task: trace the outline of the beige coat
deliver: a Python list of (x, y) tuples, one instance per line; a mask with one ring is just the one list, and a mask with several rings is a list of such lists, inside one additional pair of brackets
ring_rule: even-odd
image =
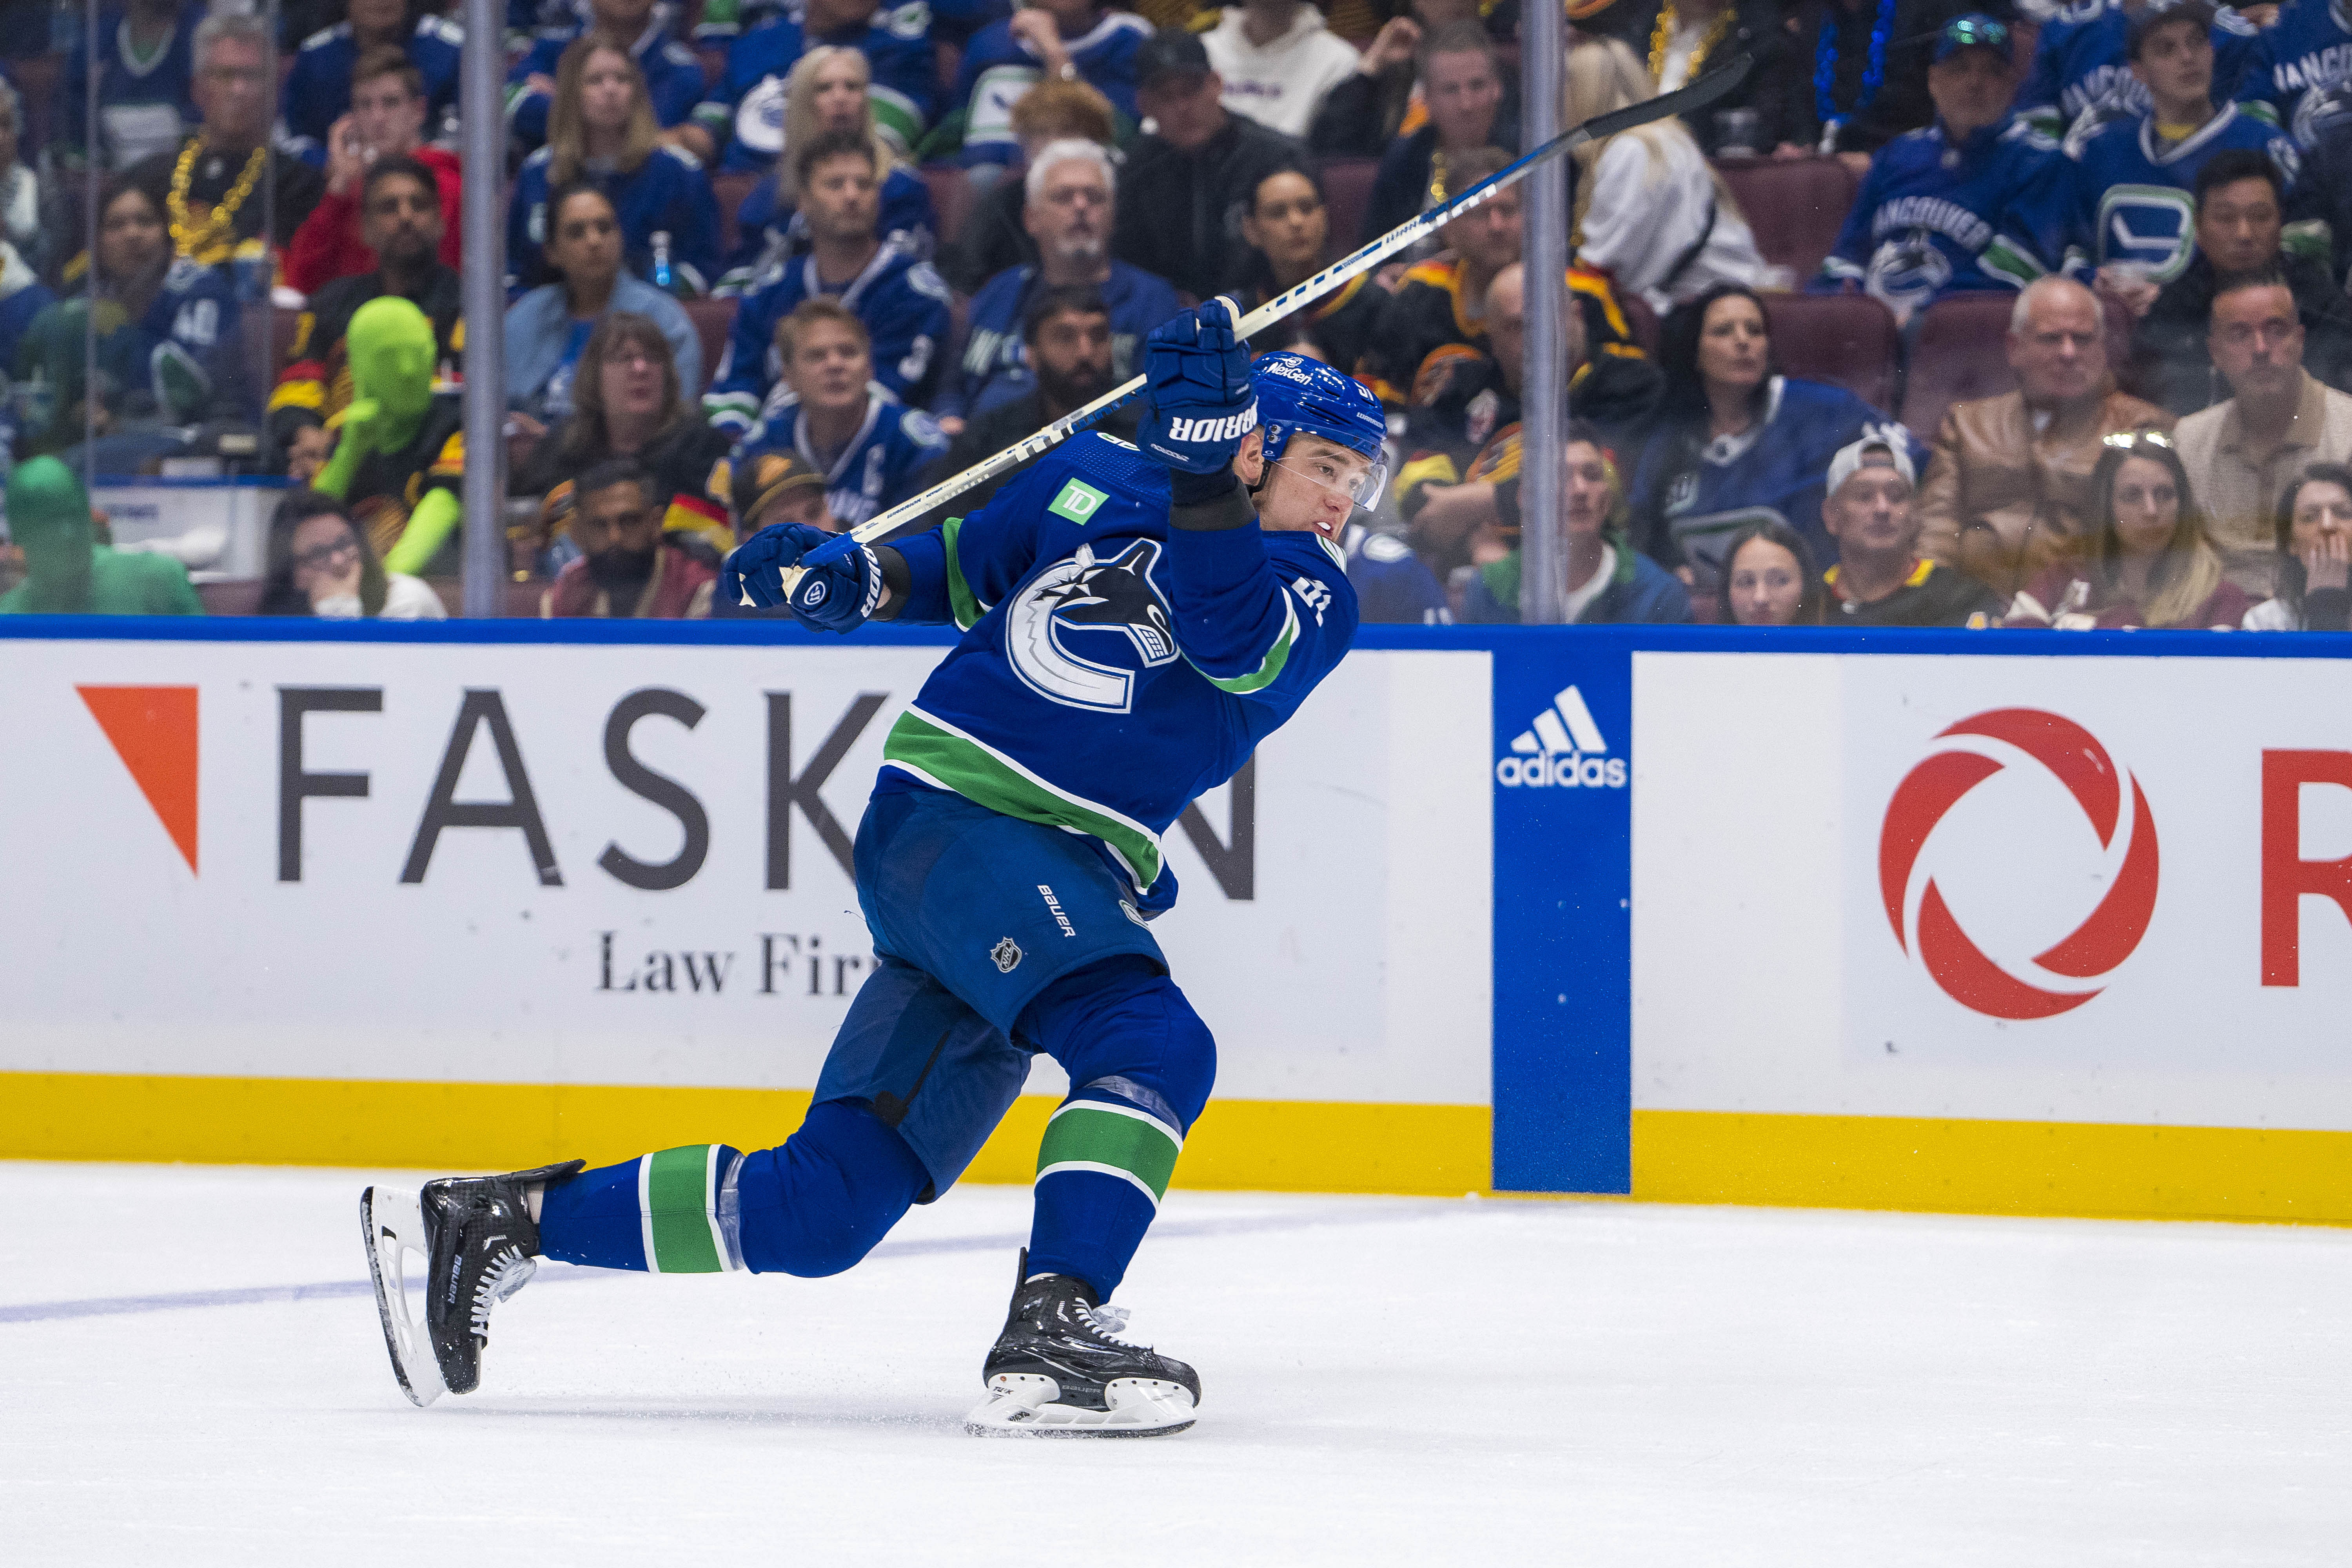
[(1921, 553), (1972, 575), (2008, 596), (2078, 544), (2092, 510), (2090, 481), (2105, 435), (2125, 431), (2173, 428), (2173, 416), (2155, 405), (2116, 391), (2110, 381), (2100, 395), (2062, 410), (2036, 435), (2021, 392), (1958, 404), (1946, 413), (1920, 491)]
[(2247, 447), (2237, 400), (2233, 398), (2183, 418), (2177, 433), (2179, 452), (2215, 544), (2221, 549), (2231, 581), (2260, 600), (2273, 593), (2276, 556), (2274, 510), (2287, 482), (2312, 461), (2352, 462), (2352, 397), (2326, 386), (2305, 373), (2296, 413), (2284, 442), (2258, 462)]

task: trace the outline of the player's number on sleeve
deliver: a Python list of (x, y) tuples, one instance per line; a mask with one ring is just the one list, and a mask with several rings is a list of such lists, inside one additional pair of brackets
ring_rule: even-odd
[(218, 301), (204, 299), (191, 301), (182, 307), (175, 320), (173, 335), (181, 340), (199, 346), (209, 347), (217, 340), (219, 311)]
[(1331, 602), (1331, 591), (1324, 584), (1302, 575), (1295, 579), (1292, 588), (1312, 613), (1318, 627), (1323, 625), (1325, 613)]

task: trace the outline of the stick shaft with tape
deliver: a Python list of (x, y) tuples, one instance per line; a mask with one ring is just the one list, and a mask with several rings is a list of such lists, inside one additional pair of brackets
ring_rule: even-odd
[[(1699, 110), (1733, 90), (1748, 72), (1752, 61), (1744, 54), (1681, 89), (1598, 117), (1557, 136), (1444, 204), (1421, 214), (1240, 318), (1236, 335), (1250, 338), (1361, 275), (1513, 185), (1538, 164), (1583, 145), (1666, 117)], [(961, 494), (1004, 475), (1101, 419), (1143, 389), (1144, 378), (1139, 375), (980, 463), (887, 510), (807, 555), (805, 564), (814, 568), (845, 557), (853, 546), (878, 540)], [(785, 568), (784, 592), (790, 595), (803, 568)]]

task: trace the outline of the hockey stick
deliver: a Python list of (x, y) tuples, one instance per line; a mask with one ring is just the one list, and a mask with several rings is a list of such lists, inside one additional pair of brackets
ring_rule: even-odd
[[(1427, 210), (1242, 317), (1235, 329), (1238, 337), (1250, 338), (1366, 272), (1515, 184), (1540, 163), (1583, 145), (1664, 118), (1702, 109), (1733, 90), (1751, 68), (1752, 58), (1742, 54), (1680, 89), (1592, 119), (1557, 136), (1439, 207)], [(854, 546), (876, 541), (951, 499), (1009, 471), (1083, 430), (1134, 396), (1146, 384), (1139, 375), (982, 462), (889, 509), (809, 553), (803, 565), (785, 569), (782, 586), (789, 595), (803, 571), (844, 558)]]

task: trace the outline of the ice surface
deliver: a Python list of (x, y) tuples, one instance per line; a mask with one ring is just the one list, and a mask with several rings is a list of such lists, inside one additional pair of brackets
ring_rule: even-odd
[[(356, 1235), (361, 1173), (0, 1163), (0, 1560), (9, 1563), (681, 1563), (697, 1552), (780, 1563), (1874, 1564), (2331, 1563), (2352, 1562), (2352, 1233), (2338, 1230), (1700, 1209), (1578, 1202), (1439, 1202), (1175, 1193), (1121, 1294), (1139, 1336), (1196, 1363), (1206, 1385), (1201, 1426), (1178, 1438), (1123, 1443), (978, 1441), (961, 1432), (1027, 1220), (1024, 1190), (968, 1187), (910, 1216), (876, 1258), (837, 1279), (612, 1276), (555, 1267), (498, 1313), (482, 1394), (413, 1410), (389, 1374)], [(223, 1305), (136, 1302), (211, 1291)]]

